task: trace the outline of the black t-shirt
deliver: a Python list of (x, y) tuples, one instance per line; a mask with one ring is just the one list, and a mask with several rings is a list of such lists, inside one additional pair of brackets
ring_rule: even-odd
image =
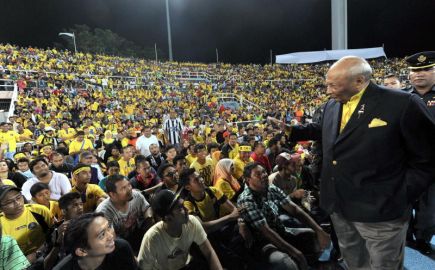
[[(138, 269), (138, 266), (131, 248), (127, 241), (117, 238), (115, 241), (115, 250), (111, 253), (106, 256), (103, 262), (96, 270), (116, 270), (123, 269), (134, 270)], [(77, 262), (77, 258), (72, 256), (73, 255), (69, 255), (53, 268), (53, 270), (81, 270)]]
[(50, 170), (55, 171), (53, 172), (61, 173), (65, 175), (69, 178), (71, 178), (72, 177), (71, 172), (73, 168), (74, 167), (65, 163), (60, 166), (61, 167), (56, 167), (52, 164), (51, 166), (50, 164)]

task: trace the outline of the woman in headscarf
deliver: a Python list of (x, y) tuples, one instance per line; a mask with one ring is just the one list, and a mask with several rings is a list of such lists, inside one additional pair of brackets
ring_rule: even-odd
[(219, 160), (215, 168), (213, 184), (216, 189), (220, 190), (223, 194), (227, 196), (228, 199), (234, 202), (236, 201), (238, 196), (241, 192), (242, 188), (238, 181), (237, 181), (233, 175), (234, 168), (234, 164), (232, 160), (227, 158)]

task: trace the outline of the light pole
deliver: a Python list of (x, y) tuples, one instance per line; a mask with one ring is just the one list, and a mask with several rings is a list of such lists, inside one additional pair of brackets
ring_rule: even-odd
[(165, 1), (166, 5), (166, 10), (167, 28), (168, 38), (169, 56), (169, 61), (173, 61), (172, 47), (171, 32), (170, 20), (169, 5), (169, 0), (167, 0)]
[(75, 53), (77, 53), (77, 49), (76, 44), (75, 35), (74, 31), (73, 33), (62, 32), (58, 34), (59, 36), (64, 35), (65, 35), (72, 38), (73, 40), (74, 47)]

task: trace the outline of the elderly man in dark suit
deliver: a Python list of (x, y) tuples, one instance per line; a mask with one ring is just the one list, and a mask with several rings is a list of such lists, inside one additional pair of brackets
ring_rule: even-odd
[(302, 126), (287, 127), (286, 131), (290, 140), (296, 141), (309, 139), (322, 141), (323, 160), (321, 178), (321, 205), (331, 216), (344, 260), (350, 269), (402, 269), (406, 234), (411, 205), (433, 181), (435, 164), (434, 151), (435, 124), (431, 118), (428, 110), (418, 97), (405, 92), (392, 90), (378, 86), (371, 82), (372, 70), (369, 64), (362, 58), (349, 56), (341, 59), (332, 65), (326, 76), (327, 93), (332, 99), (326, 103), (321, 122)]

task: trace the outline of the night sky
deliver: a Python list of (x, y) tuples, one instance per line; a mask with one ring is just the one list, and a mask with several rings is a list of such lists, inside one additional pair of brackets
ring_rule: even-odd
[[(170, 6), (174, 60), (187, 61), (215, 62), (215, 49), (219, 48), (219, 61), (234, 63), (265, 63), (269, 61), (269, 52), (272, 48), (274, 55), (293, 52), (331, 49), (330, 10), (330, 0), (170, 0)], [(28, 46), (49, 47), (55, 42), (64, 42), (56, 35), (64, 29), (70, 28), (77, 23), (110, 30), (142, 46), (154, 47), (154, 43), (167, 53), (167, 40), (165, 6), (165, 0), (0, 0), (1, 13), (0, 42)], [(349, 48), (375, 47), (384, 45), (388, 57), (409, 55), (422, 50), (435, 50), (435, 0), (397, 0), (393, 1), (371, 0), (348, 0), (348, 28)]]

